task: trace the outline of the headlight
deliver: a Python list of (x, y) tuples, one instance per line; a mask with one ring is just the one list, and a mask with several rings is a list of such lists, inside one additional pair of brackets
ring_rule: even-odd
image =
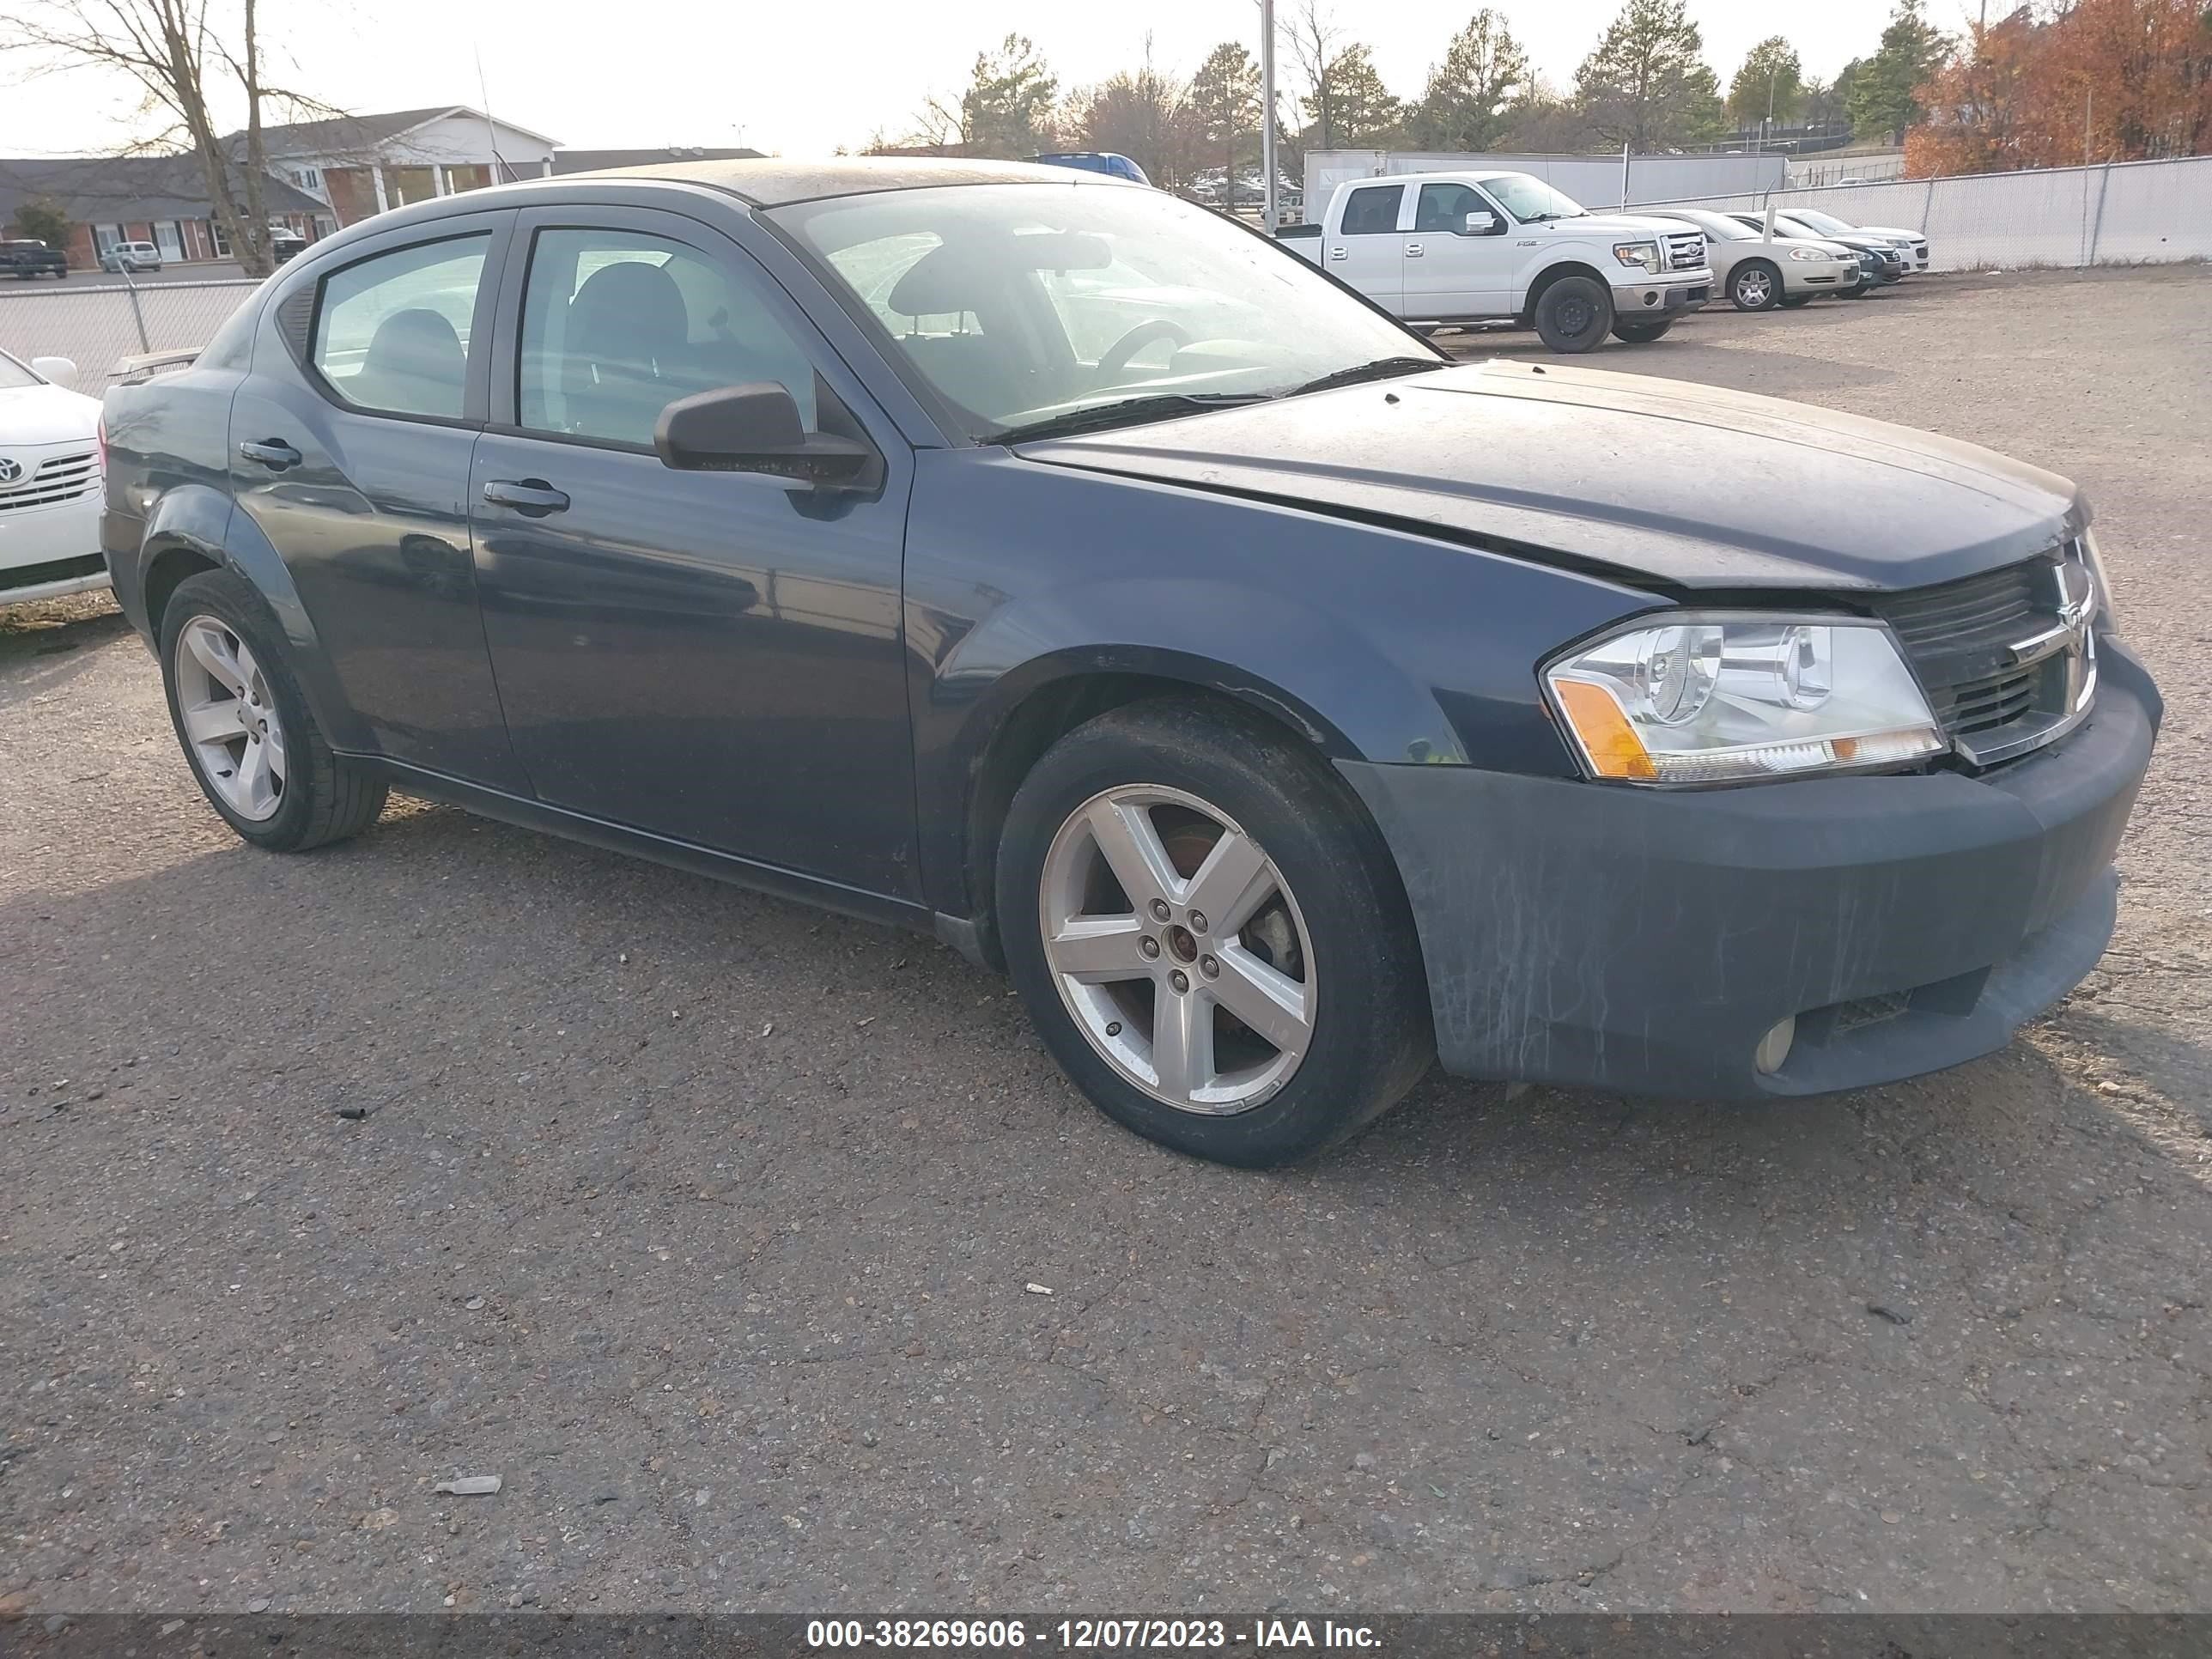
[(1613, 251), (1615, 259), (1625, 265), (1638, 266), (1653, 274), (1658, 273), (1662, 268), (1659, 246), (1656, 242), (1626, 242), (1614, 245)]
[(1802, 262), (1828, 262), (1836, 257), (1821, 249), (1808, 246), (1793, 246), (1789, 252), (1789, 256), (1792, 260)]
[(1544, 670), (1545, 685), (1588, 770), (1596, 778), (1650, 783), (1705, 783), (1908, 763), (1941, 751), (1946, 746), (1923, 695), (1884, 624), (1843, 617), (1683, 616), (1636, 625), (1574, 650)]

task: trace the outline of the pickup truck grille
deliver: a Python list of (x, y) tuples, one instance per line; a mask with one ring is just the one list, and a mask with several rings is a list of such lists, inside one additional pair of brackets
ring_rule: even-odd
[(1705, 240), (1701, 233), (1692, 231), (1688, 233), (1671, 234), (1665, 238), (1667, 267), (1672, 270), (1695, 270), (1705, 264), (1707, 255)]
[(2085, 633), (2045, 642), (2024, 653), (2014, 647), (2046, 637), (2060, 626), (2060, 559), (2053, 554), (1948, 583), (1883, 597), (1873, 607), (1889, 623), (1924, 690), (1937, 720), (1966, 759), (1987, 763), (2049, 741), (2070, 726), (2075, 701), (2094, 676), (2094, 643)]
[(49, 458), (34, 471), (12, 485), (0, 485), (0, 512), (52, 505), (82, 496), (96, 485), (99, 477), (94, 452)]

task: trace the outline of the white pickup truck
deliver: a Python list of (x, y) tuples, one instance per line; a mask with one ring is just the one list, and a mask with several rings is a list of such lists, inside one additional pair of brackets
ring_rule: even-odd
[(1680, 221), (1592, 213), (1534, 176), (1510, 171), (1413, 174), (1348, 182), (1337, 187), (1319, 223), (1282, 228), (1277, 234), (1287, 245), (1408, 324), (1424, 326), (1508, 319), (1534, 326), (1553, 350), (1572, 353), (1592, 350), (1610, 334), (1629, 343), (1657, 340), (1681, 313), (1705, 304), (1713, 292), (1705, 237)]

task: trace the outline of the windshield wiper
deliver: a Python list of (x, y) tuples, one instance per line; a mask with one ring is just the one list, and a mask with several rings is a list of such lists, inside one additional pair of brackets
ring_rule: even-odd
[(1131, 398), (1074, 410), (1063, 414), (1006, 428), (985, 435), (981, 441), (995, 444), (1018, 442), (1142, 423), (1181, 414), (1194, 413), (1261, 401), (1261, 393), (1163, 393)]
[(1449, 359), (1399, 356), (1380, 359), (1335, 371), (1292, 388), (1285, 396), (1294, 396), (1449, 367)]

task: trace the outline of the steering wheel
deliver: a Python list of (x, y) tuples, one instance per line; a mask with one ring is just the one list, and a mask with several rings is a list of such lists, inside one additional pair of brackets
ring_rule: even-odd
[(1194, 336), (1177, 323), (1164, 319), (1152, 319), (1135, 325), (1121, 337), (1098, 360), (1094, 374), (1094, 386), (1115, 386), (1134, 356), (1147, 347), (1164, 339), (1179, 347), (1191, 343)]

